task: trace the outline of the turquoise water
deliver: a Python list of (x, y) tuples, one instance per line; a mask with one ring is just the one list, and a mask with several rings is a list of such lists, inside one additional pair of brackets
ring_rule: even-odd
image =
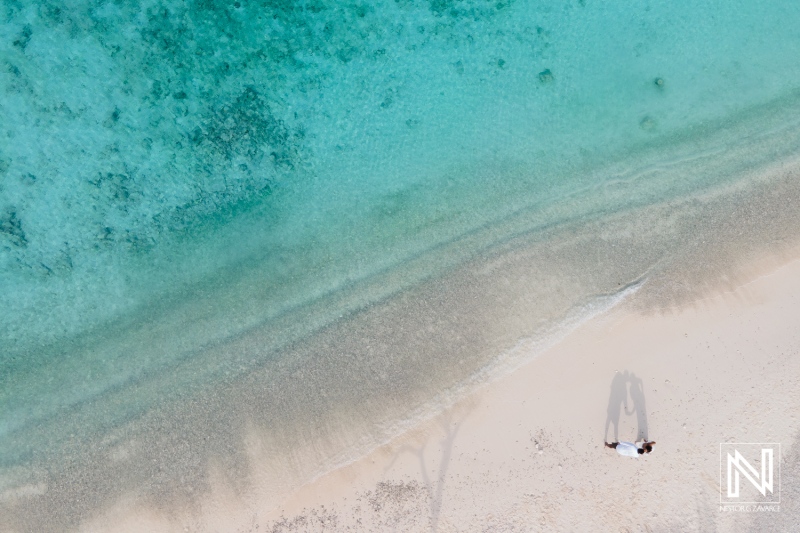
[[(0, 406), (0, 464), (11, 466), (35, 454), (39, 444), (26, 433), (104, 396), (128, 390), (130, 402), (105, 409), (97, 427), (111, 427), (188, 388), (246, 372), (263, 359), (280, 357), (282, 347), (346, 315), (463, 262), (496, 241), (488, 229), (522, 212), (535, 213), (527, 232), (682, 196), (735, 179), (737, 174), (658, 175), (611, 194), (619, 176), (597, 170), (679, 142), (701, 145), (704, 137), (770, 105), (772, 125), (796, 118), (773, 111), (794, 102), (800, 86), (800, 4), (788, 1), (670, 2), (528, 1), (246, 2), (196, 2), (5, 2), (0, 9)], [(187, 377), (180, 369), (204, 349), (256, 327), (273, 327), (262, 352), (203, 361), (202, 371)], [(484, 231), (485, 237), (443, 253), (444, 247)], [(156, 378), (175, 387), (147, 388)]]

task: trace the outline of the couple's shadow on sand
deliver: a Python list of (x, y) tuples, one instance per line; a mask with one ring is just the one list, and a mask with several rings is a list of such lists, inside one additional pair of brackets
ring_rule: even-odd
[[(647, 415), (643, 380), (634, 374), (627, 371), (621, 373), (617, 373), (612, 380), (604, 436), (606, 442), (619, 442), (619, 424), (623, 407), (627, 416), (636, 413), (638, 427), (637, 440), (647, 440), (648, 436)], [(609, 440), (609, 425), (613, 425), (613, 439)]]

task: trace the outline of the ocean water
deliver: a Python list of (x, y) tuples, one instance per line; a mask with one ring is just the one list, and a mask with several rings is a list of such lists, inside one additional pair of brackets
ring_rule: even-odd
[[(373, 306), (442, 276), (518, 235), (537, 236), (738, 183), (761, 165), (795, 154), (800, 86), (800, 4), (784, 0), (673, 2), (391, 0), (365, 3), (278, 0), (266, 2), (30, 2), (10, 0), (0, 6), (0, 468), (11, 469), (45, 457), (79, 426), (87, 434), (102, 435), (164, 404), (241, 376), (288, 355), (292, 346)], [(536, 321), (556, 320), (609, 287), (587, 282), (542, 301)], [(224, 349), (233, 341), (256, 330), (264, 331), (255, 349)], [(541, 267), (530, 275), (543, 291), (557, 274)], [(657, 260), (644, 255), (621, 285), (644, 273)], [(491, 334), (509, 341), (536, 328), (524, 326)]]

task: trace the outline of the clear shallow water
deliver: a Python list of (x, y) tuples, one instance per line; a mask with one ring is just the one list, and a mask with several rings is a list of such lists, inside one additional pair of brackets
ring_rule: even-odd
[[(435, 252), (524, 210), (535, 212), (533, 230), (695, 191), (735, 176), (657, 174), (622, 193), (609, 194), (619, 176), (595, 171), (607, 162), (635, 157), (676, 139), (703, 138), (730, 118), (780, 99), (790, 100), (800, 84), (799, 6), (793, 2), (707, 2), (664, 5), (592, 2), (437, 2), (338, 3), (75, 3), (68, 9), (55, 4), (4, 3), (0, 28), (0, 299), (0, 374), (1, 378), (0, 459), (10, 464), (34, 452), (15, 447), (28, 429), (111, 391), (142, 386), (157, 375), (163, 382), (188, 383), (175, 364), (195, 357), (200, 349), (253, 327), (273, 324), (271, 342), (262, 352), (210, 362), (209, 377), (235, 373), (265, 357), (280, 357), (280, 347), (348, 312), (454, 264), (493, 242), (491, 234), (440, 259)], [(106, 410), (102, 423), (110, 425), (147, 407), (152, 398)], [(378, 276), (386, 283), (357, 291)], [(313, 312), (295, 312), (323, 301)]]

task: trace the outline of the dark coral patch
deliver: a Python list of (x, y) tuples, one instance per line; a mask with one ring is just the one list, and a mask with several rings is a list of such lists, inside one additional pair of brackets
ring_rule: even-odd
[(17, 39), (13, 41), (13, 45), (19, 48), (24, 51), (28, 45), (31, 39), (32, 35), (32, 27), (27, 23), (23, 28), (23, 29), (20, 35)]
[(237, 156), (256, 161), (268, 153), (276, 165), (293, 168), (297, 162), (298, 152), (298, 142), (302, 135), (296, 132), (292, 133), (283, 122), (272, 114), (269, 104), (262, 95), (252, 87), (248, 87), (236, 100), (215, 110), (205, 122), (204, 127), (194, 130), (191, 139), (198, 144), (206, 143), (218, 154), (229, 160)]
[(28, 243), (25, 232), (22, 227), (22, 223), (15, 210), (14, 208), (7, 210), (0, 220), (0, 234), (3, 234), (13, 245), (20, 247), (25, 247)]

